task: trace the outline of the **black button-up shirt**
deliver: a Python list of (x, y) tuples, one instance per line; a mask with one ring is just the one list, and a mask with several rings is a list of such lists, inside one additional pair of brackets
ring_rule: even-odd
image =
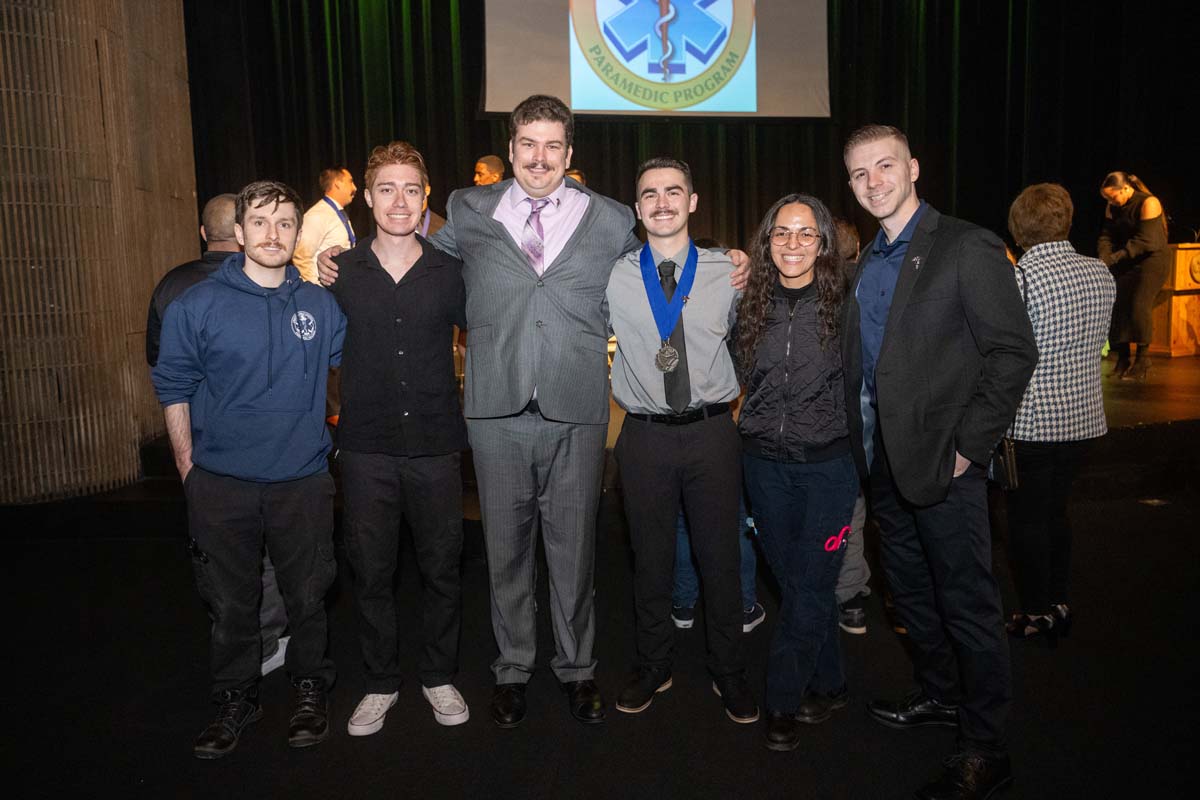
[(466, 449), (467, 441), (453, 363), (452, 326), (465, 327), (465, 294), (461, 262), (419, 238), (424, 253), (398, 283), (387, 273), (372, 250), (373, 234), (336, 258), (339, 269), (338, 279), (331, 288), (348, 320), (341, 372), (342, 403), (338, 429), (338, 446), (346, 451), (404, 456), (439, 455)]

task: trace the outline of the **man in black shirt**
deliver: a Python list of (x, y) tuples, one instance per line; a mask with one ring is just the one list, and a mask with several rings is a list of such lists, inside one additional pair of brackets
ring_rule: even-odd
[[(234, 231), (236, 195), (227, 193), (214, 196), (205, 205), (201, 215), (200, 238), (205, 241), (206, 249), (199, 259), (181, 264), (168, 271), (154, 289), (148, 311), (146, 330), (146, 358), (149, 366), (154, 367), (158, 360), (162, 323), (167, 307), (191, 287), (209, 278), (231, 254), (242, 252)], [(262, 600), (260, 608), (260, 624), (263, 659), (261, 669), (263, 676), (284, 665), (289, 637), (284, 635), (288, 620), (282, 597), (276, 581), (274, 566), (264, 549), (262, 569)]]
[(460, 261), (435, 249), (418, 235), (428, 178), (422, 154), (406, 142), (393, 142), (372, 151), (365, 174), (365, 197), (378, 231), (336, 258), (340, 279), (331, 287), (349, 321), (342, 363), (342, 404), (339, 430), (346, 550), (352, 568), (367, 691), (348, 723), (350, 736), (365, 736), (379, 731), (401, 685), (394, 592), (401, 515), (409, 522), (424, 586), (422, 606), (424, 645), (418, 668), (423, 691), (439, 724), (456, 725), (468, 720), (468, 707), (451, 682), (456, 669), (461, 616), (460, 561), (463, 538), (460, 457), (467, 444), (450, 346), (453, 326), (465, 327), (465, 294)]

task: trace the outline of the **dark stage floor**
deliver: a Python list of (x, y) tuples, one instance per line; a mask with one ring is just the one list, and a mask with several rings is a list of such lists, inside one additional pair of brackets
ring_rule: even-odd
[[(193, 759), (190, 742), (211, 716), (206, 700), (207, 620), (195, 593), (182, 541), (184, 514), (178, 482), (159, 477), (108, 495), (43, 506), (0, 508), (9, 554), (4, 561), (5, 590), (15, 606), (15, 642), (8, 649), (5, 715), (14, 725), (1, 747), (16, 797), (369, 797), (385, 795), (490, 798), (908, 797), (953, 747), (952, 731), (897, 732), (870, 722), (863, 705), (869, 697), (902, 694), (912, 674), (902, 641), (886, 623), (878, 593), (870, 600), (868, 634), (842, 637), (853, 703), (827, 723), (809, 729), (800, 750), (780, 755), (762, 748), (762, 725), (738, 726), (725, 719), (703, 667), (703, 628), (679, 633), (675, 686), (642, 715), (626, 716), (611, 709), (605, 726), (586, 728), (573, 721), (547, 667), (530, 684), (528, 720), (515, 731), (499, 731), (487, 716), (494, 646), (490, 631), (486, 572), (477, 522), (468, 524), (460, 688), (471, 706), (473, 718), (460, 728), (439, 727), (421, 696), (415, 674), (415, 624), (401, 632), (407, 681), (382, 733), (352, 740), (343, 727), (361, 693), (354, 615), (345, 571), (330, 597), (331, 647), (341, 675), (332, 700), (335, 731), (329, 742), (308, 751), (290, 752), (284, 738), (291, 697), (284, 674), (274, 673), (262, 685), (266, 717), (249, 730), (237, 752), (216, 763)], [(1112, 440), (1099, 448), (1075, 498), (1074, 631), (1056, 650), (1017, 641), (1012, 649), (1016, 694), (1011, 729), (1016, 799), (1180, 795), (1195, 747), (1197, 603), (1200, 420), (1200, 359), (1183, 359), (1152, 372), (1150, 384), (1108, 386)], [(611, 702), (633, 657), (632, 568), (618, 490), (609, 490), (602, 501), (597, 548), (598, 678)], [(769, 620), (748, 637), (751, 675), (759, 691), (778, 603), (764, 568), (758, 586)], [(405, 620), (416, 620), (417, 578), (409, 547), (398, 592)], [(1002, 512), (995, 525), (996, 573), (1012, 606)], [(552, 652), (543, 586), (540, 665)]]

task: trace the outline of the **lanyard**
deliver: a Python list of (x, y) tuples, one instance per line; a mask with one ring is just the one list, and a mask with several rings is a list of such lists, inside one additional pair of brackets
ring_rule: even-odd
[(333, 209), (340, 220), (343, 224), (346, 230), (350, 244), (353, 247), (356, 243), (356, 237), (346, 214), (330, 197), (326, 195), (322, 199)]
[(658, 270), (654, 263), (653, 257), (649, 243), (644, 245), (640, 254), (640, 262), (643, 280), (652, 313), (661, 339), (665, 342), (669, 339), (681, 315), (685, 300), (692, 287), (697, 269), (698, 257), (697, 249), (689, 238), (688, 255), (675, 291), (670, 302), (666, 300)]

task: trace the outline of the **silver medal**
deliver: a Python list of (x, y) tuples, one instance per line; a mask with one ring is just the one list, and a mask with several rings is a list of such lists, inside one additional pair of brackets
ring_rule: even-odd
[(656, 368), (665, 373), (673, 372), (677, 368), (679, 361), (679, 354), (677, 350), (665, 341), (655, 357), (655, 364)]

